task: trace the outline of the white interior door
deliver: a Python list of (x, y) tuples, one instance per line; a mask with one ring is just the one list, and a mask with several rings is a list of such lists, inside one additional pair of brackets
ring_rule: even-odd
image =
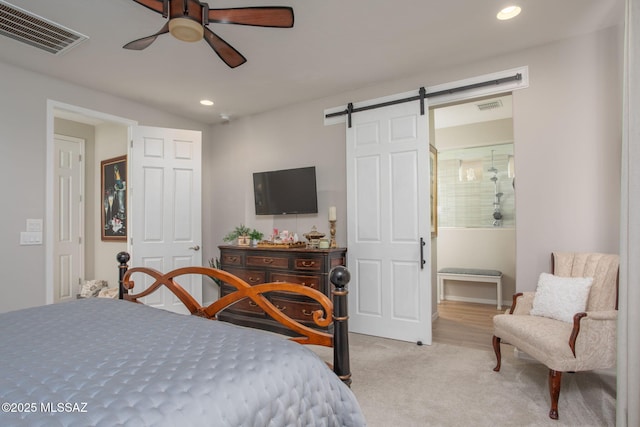
[[(419, 105), (416, 101), (407, 103), (355, 113), (352, 118), (352, 127), (347, 130), (348, 264), (352, 277), (349, 287), (350, 330), (354, 332), (431, 345), (430, 241), (428, 116), (419, 114)], [(427, 243), (423, 247), (421, 237)]]
[(73, 299), (78, 292), (79, 286), (84, 275), (84, 244), (83, 240), (84, 228), (84, 203), (83, 199), (84, 185), (84, 140), (68, 136), (54, 135), (54, 142), (54, 241), (54, 302), (60, 302)]
[[(177, 268), (202, 264), (201, 246), (201, 133), (197, 131), (134, 126), (132, 130), (132, 145), (130, 153), (131, 211), (132, 222), (131, 265), (151, 267), (164, 273)], [(170, 292), (165, 289), (146, 297), (145, 304), (177, 312), (187, 313), (186, 307)], [(182, 276), (179, 282), (189, 293), (201, 303), (202, 299), (201, 276)], [(135, 276), (136, 290), (145, 289), (153, 282), (147, 279), (142, 284)]]

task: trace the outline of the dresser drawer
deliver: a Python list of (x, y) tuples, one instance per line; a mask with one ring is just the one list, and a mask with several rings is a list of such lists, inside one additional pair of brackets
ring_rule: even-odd
[(323, 265), (323, 258), (319, 257), (296, 257), (293, 261), (295, 270), (306, 271), (322, 271), (324, 266)]
[(243, 266), (244, 254), (238, 253), (223, 253), (221, 256), (221, 265), (224, 266)]
[(315, 324), (313, 320), (313, 312), (323, 308), (318, 303), (294, 300), (283, 298), (278, 296), (274, 296), (269, 299), (278, 309), (291, 318), (302, 322)]
[(266, 275), (266, 271), (252, 270), (247, 270), (230, 268), (225, 270), (226, 271), (240, 278), (245, 281), (250, 285), (254, 285), (262, 283), (265, 283)]
[(289, 259), (285, 257), (267, 256), (259, 255), (252, 255), (246, 257), (246, 266), (251, 267), (272, 268), (287, 269), (289, 264)]
[(320, 276), (306, 275), (301, 275), (278, 273), (272, 273), (270, 277), (270, 282), (284, 282), (293, 283), (312, 288), (316, 290), (321, 291), (321, 280)]
[[(265, 316), (264, 311), (254, 302), (250, 298), (245, 298), (238, 301), (221, 312), (223, 313), (227, 312), (232, 313), (241, 313), (248, 314), (256, 316)], [(221, 289), (221, 297), (233, 293), (236, 289), (230, 286), (224, 285)]]
[[(317, 303), (290, 300), (285, 298), (277, 297), (270, 297), (269, 299), (276, 308), (288, 316), (298, 321), (313, 322), (312, 312), (321, 308)], [(255, 302), (248, 298), (245, 298), (231, 305), (226, 311), (233, 313), (241, 313), (250, 314), (254, 316), (266, 316), (265, 312)]]

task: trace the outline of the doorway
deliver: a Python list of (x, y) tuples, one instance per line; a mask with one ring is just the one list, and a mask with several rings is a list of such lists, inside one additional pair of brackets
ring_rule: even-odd
[[(449, 105), (435, 107), (433, 112), (434, 144), (438, 152), (438, 205), (437, 261), (433, 269), (437, 271), (443, 268), (465, 268), (499, 270), (503, 273), (502, 284), (503, 306), (510, 306), (510, 297), (515, 291), (515, 172), (512, 103), (512, 93), (477, 98)], [(467, 281), (447, 281), (441, 300), (496, 306), (496, 288), (488, 283)]]
[[(88, 279), (106, 280), (111, 287), (117, 286), (118, 276), (114, 253), (127, 248), (126, 242), (109, 243), (106, 248), (100, 237), (99, 229), (100, 219), (100, 212), (92, 201), (97, 199), (96, 193), (99, 189), (99, 159), (127, 153), (128, 128), (137, 122), (71, 105), (49, 100), (47, 104), (47, 155), (46, 174), (47, 178), (46, 199), (45, 234), (46, 304), (57, 301), (54, 282), (55, 260), (55, 248), (54, 225), (65, 219), (54, 209), (55, 187), (55, 134), (83, 139), (85, 143), (83, 177), (84, 181), (83, 208), (84, 219), (82, 240), (73, 241), (74, 245), (81, 250), (82, 259), (80, 269), (84, 272), (80, 278), (73, 281), (73, 289), (69, 290), (70, 297), (75, 298), (79, 290), (79, 284)], [(98, 261), (113, 257), (113, 263), (107, 265)]]
[[(524, 66), (488, 74), (480, 75), (467, 79), (450, 82), (435, 86), (430, 86), (424, 94), (428, 100), (430, 117), (432, 116), (435, 108), (450, 106), (461, 102), (509, 93), (528, 87), (528, 66)], [(430, 308), (432, 321), (438, 318), (436, 299), (436, 287), (437, 279), (436, 274), (438, 262), (437, 240), (438, 242), (437, 227), (431, 232), (431, 250), (424, 251), (431, 254), (430, 271), (431, 304)], [(324, 125), (331, 125), (345, 123), (351, 123), (346, 119), (354, 113), (359, 113), (361, 104), (352, 105), (342, 105), (330, 108), (324, 110)], [(421, 99), (412, 91), (368, 101), (384, 104), (402, 99), (407, 101)], [(429, 131), (429, 140), (433, 141), (434, 127), (425, 126)], [(428, 213), (425, 217), (428, 225), (429, 217)], [(511, 254), (515, 258), (515, 249)], [(435, 220), (434, 224), (438, 222), (435, 214)], [(433, 123), (432, 118), (428, 121)], [(428, 176), (426, 182), (430, 181)], [(349, 213), (348, 217), (353, 214)]]
[[(201, 172), (201, 131), (139, 127), (136, 122), (48, 100), (47, 189), (47, 212), (45, 222), (47, 232), (45, 244), (47, 304), (55, 301), (53, 277), (54, 265), (53, 224), (62, 218), (53, 210), (54, 188), (54, 133), (84, 133), (87, 141), (86, 159), (85, 234), (86, 238), (84, 262), (85, 277), (80, 280), (93, 279), (107, 281), (109, 288), (117, 288), (119, 281), (116, 254), (127, 250), (139, 261), (136, 265), (147, 265), (151, 259), (158, 260), (158, 254), (149, 246), (143, 246), (145, 232), (152, 229), (151, 225), (161, 222), (167, 226), (161, 230), (153, 229), (156, 235), (170, 243), (169, 255), (164, 254), (164, 265), (154, 265), (163, 272), (187, 265), (201, 265)], [(147, 212), (144, 207), (144, 201), (150, 201), (149, 197), (132, 198), (133, 182), (125, 183), (129, 196), (129, 203), (137, 202), (137, 209), (127, 209), (128, 220), (137, 216), (128, 214), (134, 210), (138, 212), (137, 227), (128, 229), (127, 238), (122, 240), (103, 239), (102, 220), (101, 161), (127, 155), (128, 170), (142, 171), (144, 155), (150, 155), (154, 163), (149, 170), (157, 172), (161, 168), (168, 168), (162, 173), (169, 178), (156, 199), (163, 201), (163, 211)], [(201, 300), (201, 286), (198, 278), (191, 279), (187, 287), (194, 298)], [(148, 176), (138, 179), (143, 195), (147, 196), (152, 192), (144, 184), (158, 184)], [(165, 298), (162, 308), (174, 310), (175, 300)], [(143, 130), (155, 133), (146, 135), (140, 140), (136, 136)], [(134, 240), (137, 244), (135, 254), (132, 249)]]

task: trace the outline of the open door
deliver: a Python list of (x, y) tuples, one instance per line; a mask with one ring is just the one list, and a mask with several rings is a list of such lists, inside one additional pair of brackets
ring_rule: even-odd
[[(164, 273), (177, 268), (202, 264), (201, 239), (201, 135), (199, 131), (133, 126), (129, 165), (130, 171), (131, 229), (130, 247), (132, 256), (131, 265), (149, 267)], [(165, 290), (146, 297), (145, 304), (181, 313), (188, 313), (183, 304), (169, 291)], [(202, 303), (201, 275), (183, 276), (179, 283), (194, 297)], [(141, 275), (136, 282), (136, 293), (153, 283), (147, 278), (143, 284)]]
[(85, 219), (84, 188), (84, 155), (85, 143), (83, 139), (56, 134), (54, 141), (54, 187), (53, 208), (55, 213), (53, 251), (54, 292), (52, 301), (56, 303), (76, 299), (76, 292), (84, 277), (84, 223)]

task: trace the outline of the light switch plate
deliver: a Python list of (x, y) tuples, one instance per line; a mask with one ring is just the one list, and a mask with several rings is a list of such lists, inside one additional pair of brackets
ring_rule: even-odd
[(42, 243), (42, 232), (21, 232), (20, 235), (20, 245), (41, 245)]

